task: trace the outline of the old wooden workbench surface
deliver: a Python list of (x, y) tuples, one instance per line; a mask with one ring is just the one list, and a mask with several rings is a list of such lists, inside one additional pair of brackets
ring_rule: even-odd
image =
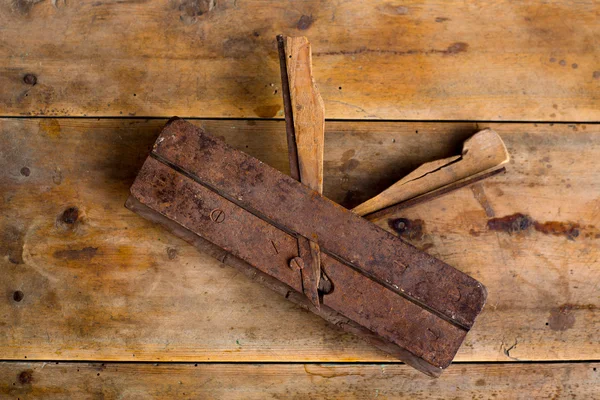
[[(0, 268), (0, 398), (240, 398), (321, 397), (325, 398), (426, 397), (453, 398), (593, 398), (600, 395), (600, 171), (600, 4), (596, 1), (403, 1), (274, 1), (212, 0), (124, 1), (4, 0), (0, 1)], [(307, 35), (313, 44), (315, 76), (326, 106), (325, 194), (345, 206), (353, 206), (377, 193), (421, 163), (456, 153), (466, 137), (487, 126), (499, 131), (513, 157), (506, 174), (390, 216), (409, 220), (402, 238), (483, 282), (489, 290), (488, 303), (452, 365), (439, 379), (433, 381), (261, 287), (124, 208), (129, 186), (166, 118), (177, 114), (279, 169), (287, 171), (275, 34)], [(378, 222), (391, 232), (388, 219)]]

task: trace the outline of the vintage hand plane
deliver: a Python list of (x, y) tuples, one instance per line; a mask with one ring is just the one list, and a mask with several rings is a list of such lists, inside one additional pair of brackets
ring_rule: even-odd
[(419, 250), (369, 221), (367, 217), (388, 212), (412, 201), (421, 201), (494, 174), (509, 159), (500, 137), (490, 130), (480, 132), (466, 142), (462, 155), (426, 164), (379, 195), (351, 211), (322, 196), (323, 174), (324, 109), (312, 76), (310, 46), (305, 38), (278, 38), (291, 177), (226, 144), (198, 127), (177, 118), (171, 119), (163, 129), (131, 188), (126, 207), (143, 216), (162, 225), (198, 248), (241, 270), (254, 279), (345, 330), (356, 334), (428, 375), (437, 376), (449, 365), (485, 303), (486, 290), (478, 281)]

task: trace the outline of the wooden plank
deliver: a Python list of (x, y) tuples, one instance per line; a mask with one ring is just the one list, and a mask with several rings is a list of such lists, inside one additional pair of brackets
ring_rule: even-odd
[[(123, 207), (129, 187), (165, 120), (47, 119), (0, 119), (0, 233), (0, 291), (5, 298), (0, 303), (0, 354), (6, 359), (237, 361), (386, 361), (386, 356), (350, 335), (344, 334), (282, 299), (132, 213)], [(379, 192), (422, 163), (458, 153), (464, 140), (482, 128), (491, 127), (501, 135), (512, 157), (506, 174), (415, 207), (378, 223), (433, 255), (480, 280), (489, 290), (488, 304), (467, 337), (456, 360), (484, 361), (600, 359), (597, 337), (600, 321), (598, 290), (600, 245), (600, 182), (597, 178), (600, 160), (600, 125), (348, 122), (327, 122), (324, 194), (350, 208)], [(288, 167), (284, 121), (199, 120), (208, 131), (282, 171)]]
[(24, 400), (36, 398), (53, 399), (76, 398), (129, 399), (151, 398), (156, 399), (191, 398), (250, 399), (307, 398), (346, 399), (400, 398), (421, 399), (493, 399), (528, 399), (532, 398), (555, 399), (597, 399), (600, 382), (600, 363), (522, 364), (453, 364), (441, 378), (433, 379), (424, 376), (404, 365), (394, 364), (365, 365), (337, 364), (204, 364), (75, 363), (0, 362), (0, 394), (12, 398)]
[(314, 73), (324, 99), (327, 118), (441, 120), (600, 121), (600, 73), (598, 43), (600, 39), (600, 7), (596, 1), (563, 2), (559, 0), (516, 2), (505, 0), (490, 2), (453, 0), (441, 2), (406, 1), (399, 5), (386, 0), (330, 2), (312, 0), (299, 3), (294, 1), (172, 0), (167, 2), (86, 0), (74, 2), (3, 1), (0, 5), (0, 102), (2, 115), (32, 115), (258, 117), (262, 118), (283, 117), (275, 35), (307, 36), (313, 45)]

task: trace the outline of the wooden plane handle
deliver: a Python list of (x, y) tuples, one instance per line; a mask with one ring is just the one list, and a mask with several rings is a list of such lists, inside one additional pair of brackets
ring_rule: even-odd
[(373, 213), (396, 204), (425, 194), (456, 182), (491, 171), (508, 162), (510, 158), (507, 150), (500, 136), (491, 129), (485, 129), (475, 134), (464, 142), (461, 155), (425, 163), (378, 195), (355, 207), (352, 211), (362, 216)]

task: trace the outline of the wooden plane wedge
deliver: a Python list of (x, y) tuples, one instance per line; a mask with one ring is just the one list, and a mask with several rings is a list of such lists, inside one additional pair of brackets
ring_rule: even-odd
[(488, 128), (476, 133), (464, 142), (461, 154), (443, 159), (429, 162), (422, 165), (376, 196), (353, 208), (354, 212), (362, 216), (368, 216), (372, 219), (385, 214), (382, 209), (389, 213), (403, 207), (407, 201), (431, 194), (421, 199), (430, 199), (432, 193), (445, 193), (449, 190), (454, 190), (459, 188), (504, 171), (503, 166), (511, 159), (502, 138), (493, 130)]

